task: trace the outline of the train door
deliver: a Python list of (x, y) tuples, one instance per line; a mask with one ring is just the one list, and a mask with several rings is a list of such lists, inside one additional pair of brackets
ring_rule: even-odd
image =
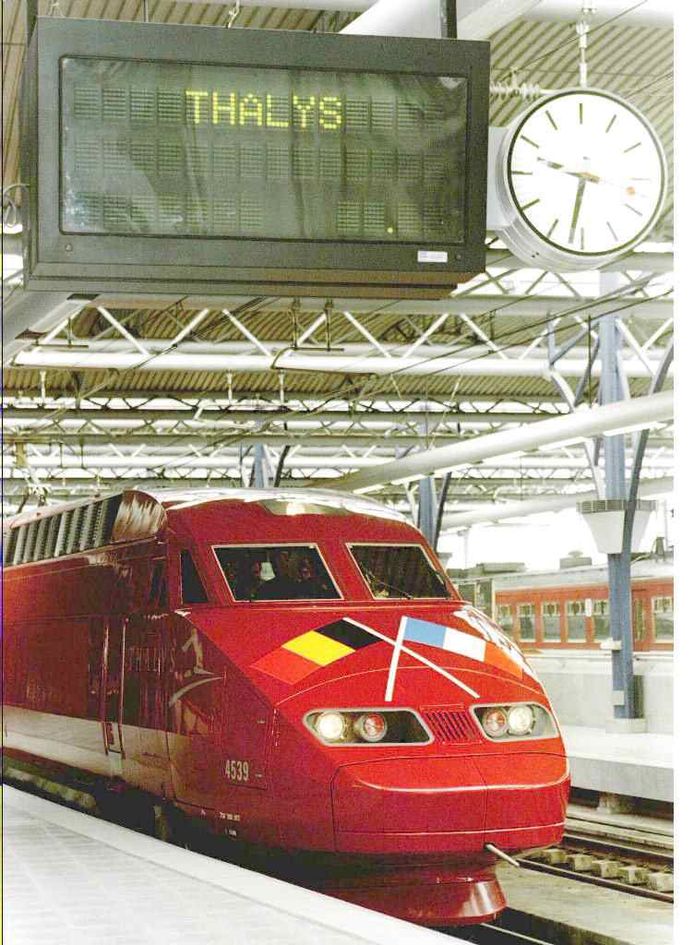
[(124, 649), (125, 618), (114, 616), (107, 623), (104, 641), (103, 696), (102, 709), (102, 719), (104, 743), (112, 776), (122, 776), (123, 747), (122, 718), (123, 698)]

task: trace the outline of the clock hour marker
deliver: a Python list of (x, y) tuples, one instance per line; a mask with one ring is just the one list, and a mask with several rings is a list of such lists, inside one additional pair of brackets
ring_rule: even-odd
[(643, 213), (636, 208), (631, 205), (627, 203), (623, 204), (629, 209), (636, 214), (643, 217)]
[(540, 202), (541, 198), (539, 197), (535, 199), (526, 204), (521, 206), (521, 210), (523, 210), (524, 211)]
[(582, 102), (579, 102), (579, 123), (583, 124), (583, 113), (584, 111)]
[(531, 176), (535, 173), (533, 171), (521, 170), (513, 170), (510, 172), (514, 175), (526, 175)]
[(536, 142), (524, 135), (520, 135), (520, 138), (528, 143), (532, 146), (538, 149), (539, 149), (539, 145)]
[(616, 233), (609, 221), (606, 224), (613, 238), (618, 242), (619, 238)]
[(584, 251), (585, 247), (585, 234), (584, 229), (585, 228), (581, 227), (580, 232), (580, 247), (581, 251)]
[(556, 217), (547, 233), (547, 238), (550, 238), (559, 221)]
[(547, 118), (554, 130), (557, 130), (557, 125), (550, 111), (546, 111), (545, 113)]
[(623, 153), (629, 153), (629, 152), (634, 150), (642, 145), (642, 142), (637, 142), (631, 146), (626, 149), (625, 149)]
[(615, 113), (612, 117), (605, 130), (605, 133), (609, 133), (614, 124), (616, 120), (617, 116)]

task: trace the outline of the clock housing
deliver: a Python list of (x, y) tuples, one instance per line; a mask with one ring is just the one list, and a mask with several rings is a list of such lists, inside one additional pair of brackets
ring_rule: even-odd
[(599, 90), (577, 88), (545, 96), (520, 115), (508, 129), (499, 151), (496, 168), (497, 185), (507, 225), (498, 229), (499, 235), (518, 256), (533, 265), (570, 270), (597, 268), (636, 246), (648, 234), (661, 213), (666, 187), (666, 163), (663, 148), (651, 124), (636, 108), (619, 96)]

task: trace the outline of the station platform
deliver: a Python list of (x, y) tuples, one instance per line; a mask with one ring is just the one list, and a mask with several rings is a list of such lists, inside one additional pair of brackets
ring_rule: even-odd
[(6, 945), (89, 945), (100, 942), (116, 945), (245, 945), (351, 945), (358, 942), (379, 945), (450, 945), (450, 937), (186, 850), (180, 849), (127, 829), (5, 786), (3, 790), (3, 937)]
[(673, 803), (673, 759), (674, 739), (672, 735), (657, 733), (628, 734), (607, 732), (602, 728), (562, 725), (562, 731), (570, 763), (572, 786), (605, 794), (647, 799)]

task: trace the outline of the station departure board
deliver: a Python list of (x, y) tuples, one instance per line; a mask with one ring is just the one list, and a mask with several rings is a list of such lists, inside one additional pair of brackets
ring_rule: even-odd
[(116, 62), (86, 58), (64, 58), (61, 65), (61, 227), (64, 232), (369, 241), (460, 241), (464, 235), (464, 190), (467, 83), (465, 79), (275, 68), (255, 68), (160, 62)]
[(28, 54), (22, 110), (24, 179), (30, 184), (25, 268), (28, 288), (99, 292), (160, 291), (214, 294), (270, 290), (292, 294), (440, 297), (448, 289), (484, 268), (489, 60), (487, 43), (422, 40), (263, 30), (233, 30), (44, 17), (38, 20)]

